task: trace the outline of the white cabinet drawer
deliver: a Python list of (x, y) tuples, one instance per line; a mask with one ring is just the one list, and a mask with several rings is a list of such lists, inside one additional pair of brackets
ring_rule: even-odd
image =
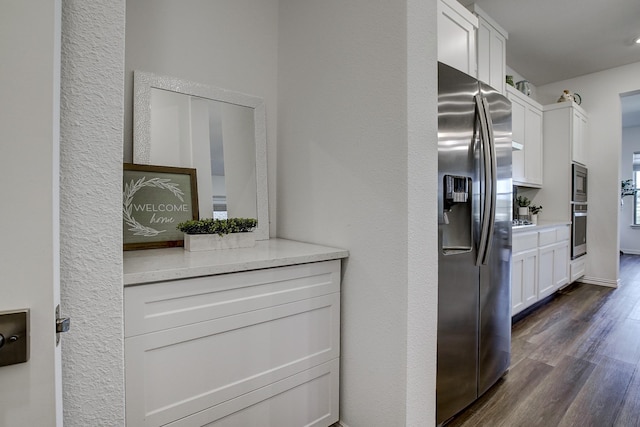
[(539, 246), (544, 246), (556, 243), (557, 239), (557, 235), (555, 227), (551, 229), (540, 230), (539, 235)]
[(195, 426), (222, 427), (249, 426), (296, 426), (325, 427), (338, 421), (338, 402), (339, 360), (336, 359), (262, 388), (230, 400), (167, 425), (171, 427), (190, 427)]
[(132, 426), (262, 426), (301, 425), (323, 427), (338, 421), (339, 407), (340, 307), (340, 259), (161, 282), (125, 287), (125, 404), (127, 425)]
[(558, 242), (564, 241), (568, 241), (570, 238), (570, 228), (568, 225), (556, 228), (556, 238)]
[(125, 337), (129, 337), (224, 317), (244, 312), (257, 310), (278, 304), (284, 304), (340, 291), (340, 260), (329, 261), (258, 270), (135, 286), (125, 287)]
[(528, 232), (526, 233), (513, 233), (512, 238), (512, 251), (514, 254), (520, 252), (528, 250), (537, 248), (538, 244), (538, 232)]
[(571, 261), (570, 266), (570, 282), (572, 283), (580, 278), (585, 275), (586, 269), (586, 255), (579, 258)]
[(331, 294), (224, 317), (125, 339), (127, 418), (129, 425), (159, 426), (212, 408), (237, 397), (262, 388), (339, 357), (340, 293)]
[(567, 224), (566, 226), (560, 226), (539, 231), (539, 246), (544, 246), (560, 242), (567, 241), (570, 239), (570, 228)]

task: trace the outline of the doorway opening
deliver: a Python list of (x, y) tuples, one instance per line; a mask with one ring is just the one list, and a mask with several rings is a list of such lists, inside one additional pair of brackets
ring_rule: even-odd
[(621, 187), (620, 207), (618, 220), (619, 234), (619, 249), (620, 255), (618, 267), (618, 276), (623, 281), (627, 281), (631, 277), (640, 277), (640, 144), (640, 90), (621, 94), (621, 109), (622, 119), (620, 171)]
[(620, 167), (621, 190), (619, 216), (618, 220), (619, 228), (619, 249), (621, 255), (640, 255), (640, 120), (640, 90), (621, 94), (622, 133)]

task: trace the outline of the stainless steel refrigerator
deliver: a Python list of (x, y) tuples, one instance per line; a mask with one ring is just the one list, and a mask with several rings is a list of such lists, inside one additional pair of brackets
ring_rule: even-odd
[(511, 127), (511, 102), (496, 90), (472, 77), (439, 62), (438, 129), (438, 154), (439, 193), (438, 200), (439, 263), (437, 378), (437, 424), (441, 425), (470, 404), (488, 390), (507, 371), (510, 361), (511, 327), (510, 304), (512, 191), (511, 152), (512, 148)]

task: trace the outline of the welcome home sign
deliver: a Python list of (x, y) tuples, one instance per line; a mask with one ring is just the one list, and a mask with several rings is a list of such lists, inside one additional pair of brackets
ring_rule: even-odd
[(196, 169), (133, 164), (125, 163), (123, 170), (123, 203), (122, 207), (123, 221), (123, 234), (124, 250), (183, 246), (183, 233), (175, 229), (178, 223), (198, 218), (197, 182)]

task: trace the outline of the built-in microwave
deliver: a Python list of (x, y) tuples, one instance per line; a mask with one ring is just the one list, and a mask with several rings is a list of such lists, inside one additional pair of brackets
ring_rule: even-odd
[(574, 163), (572, 166), (572, 202), (587, 203), (587, 180), (588, 176), (587, 169), (583, 166)]

